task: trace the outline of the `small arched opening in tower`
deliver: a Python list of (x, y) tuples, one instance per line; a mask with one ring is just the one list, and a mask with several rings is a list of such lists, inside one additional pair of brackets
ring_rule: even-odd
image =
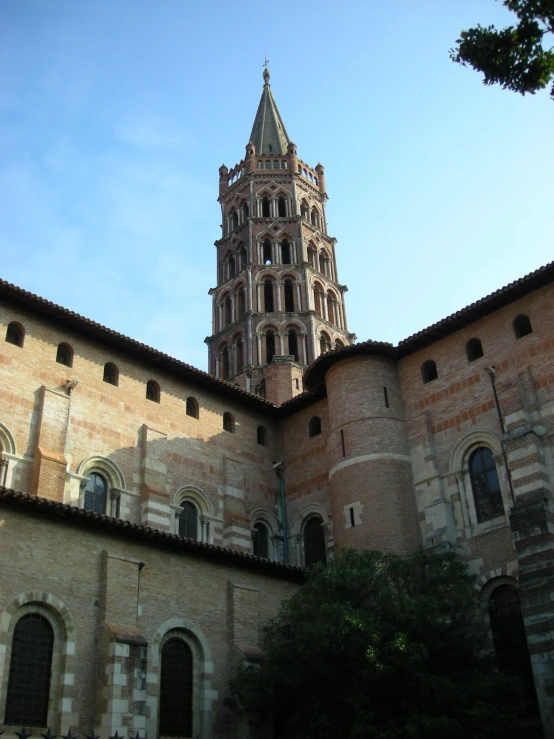
[(264, 308), (265, 312), (274, 312), (273, 289), (273, 281), (267, 278), (264, 282)]
[(281, 217), (286, 217), (286, 202), (284, 197), (281, 195), (278, 199), (278, 216)]
[(273, 264), (272, 253), (272, 245), (268, 238), (263, 243), (263, 253), (262, 260), (263, 264)]
[(270, 364), (275, 354), (275, 335), (272, 330), (268, 330), (266, 334), (266, 364)]
[(294, 356), (295, 361), (299, 362), (298, 351), (298, 339), (296, 331), (294, 329), (290, 329), (288, 335), (288, 354)]
[(238, 317), (244, 316), (245, 311), (245, 291), (242, 285), (237, 292), (237, 297)]
[(327, 317), (329, 322), (336, 325), (337, 321), (336, 320), (334, 301), (334, 297), (333, 292), (329, 290), (327, 294)]
[(221, 353), (221, 373), (222, 379), (227, 380), (229, 377), (229, 354), (227, 346), (224, 347)]
[(262, 217), (270, 218), (270, 204), (269, 197), (265, 196), (262, 201)]
[(242, 338), (239, 337), (236, 343), (235, 351), (236, 357), (236, 371), (237, 373), (241, 372), (243, 367), (244, 361), (244, 352)]
[(285, 238), (281, 243), (281, 261), (283, 265), (287, 265), (291, 264), (291, 250), (289, 241)]
[(284, 292), (285, 312), (294, 312), (294, 296), (293, 281), (290, 279), (285, 279), (284, 284)]

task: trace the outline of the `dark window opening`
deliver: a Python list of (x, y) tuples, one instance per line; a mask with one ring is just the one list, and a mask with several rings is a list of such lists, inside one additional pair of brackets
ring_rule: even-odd
[(73, 354), (71, 348), (66, 343), (62, 343), (58, 345), (56, 357), (56, 362), (68, 367), (72, 367)]
[(284, 283), (284, 292), (285, 312), (294, 312), (294, 291), (293, 280), (287, 279)]
[(281, 217), (286, 217), (286, 203), (284, 197), (280, 196), (278, 200), (278, 216)]
[(311, 438), (321, 433), (321, 420), (319, 416), (315, 416), (310, 419), (309, 424), (309, 437)]
[(318, 517), (312, 517), (307, 522), (304, 528), (304, 546), (305, 562), (306, 568), (320, 562), (325, 564), (326, 560), (326, 550), (325, 533), (322, 520)]
[(268, 198), (269, 197), (264, 197), (262, 201), (262, 217), (270, 217), (270, 202)]
[(328, 292), (327, 297), (327, 319), (331, 324), (336, 324), (335, 316), (334, 303), (333, 294), (330, 292)]
[(230, 412), (225, 412), (223, 416), (223, 430), (231, 433), (235, 433), (235, 421), (233, 416)]
[(382, 389), (384, 389), (384, 393), (385, 407), (388, 408), (389, 408), (389, 401), (387, 388), (386, 386)]
[(469, 461), (469, 471), (477, 519), (479, 523), (504, 515), (504, 506), (495, 463), (491, 450), (486, 447), (480, 447), (471, 454)]
[(264, 281), (264, 308), (265, 312), (274, 312), (273, 291), (273, 281), (268, 279)]
[(329, 338), (326, 334), (322, 334), (320, 338), (320, 353), (323, 354), (331, 350), (331, 343)]
[(241, 317), (245, 312), (245, 293), (244, 288), (241, 287), (237, 294), (238, 316)]
[(176, 737), (193, 737), (193, 660), (192, 653), (189, 647), (181, 638), (171, 638), (163, 646), (161, 656), (160, 692), (159, 707), (159, 732), (161, 736)]
[(230, 256), (228, 262), (228, 270), (229, 278), (234, 277), (236, 273), (236, 265), (235, 258), (234, 256)]
[(345, 444), (344, 430), (341, 429), (340, 434), (341, 438), (341, 442), (342, 454), (343, 458), (346, 457)]
[(221, 358), (222, 368), (222, 378), (226, 380), (229, 378), (229, 368), (230, 370), (229, 361), (229, 354), (228, 349), (229, 348), (225, 347), (222, 352)]
[(20, 618), (15, 627), (13, 635), (10, 668), (8, 682), (4, 723), (11, 725), (41, 727), (46, 727), (48, 722), (48, 708), (50, 689), (54, 635), (52, 627), (46, 618), (36, 613), (31, 613)]
[(483, 351), (481, 341), (477, 338), (472, 338), (467, 342), (466, 347), (466, 353), (468, 362), (472, 362), (479, 358), (483, 357)]
[(91, 473), (88, 478), (84, 495), (84, 510), (100, 514), (106, 514), (108, 491), (108, 486), (106, 480), (100, 475), (96, 473)]
[(231, 300), (228, 295), (225, 300), (224, 306), (225, 326), (229, 326), (232, 322)]
[(261, 426), (257, 426), (257, 442), (259, 445), (266, 446), (266, 431), (265, 427)]
[(249, 216), (249, 207), (248, 203), (245, 202), (243, 205), (244, 219), (246, 220)]
[(111, 363), (107, 363), (104, 367), (103, 377), (103, 381), (109, 384), (116, 386), (118, 385), (118, 373), (115, 365)]
[(290, 330), (288, 334), (288, 354), (294, 356), (295, 361), (299, 362), (298, 351), (298, 340), (296, 331)]
[(524, 314), (520, 314), (514, 319), (513, 324), (513, 328), (516, 340), (517, 339), (521, 338), (533, 332), (530, 320), (528, 316)]
[(184, 501), (181, 505), (181, 510), (179, 516), (179, 536), (196, 540), (198, 537), (198, 512), (196, 506), (189, 501)]
[(19, 347), (23, 346), (24, 333), (22, 327), (13, 322), (8, 325), (6, 333), (5, 341)]
[(291, 264), (291, 249), (290, 244), (287, 240), (283, 240), (281, 244), (281, 248), (282, 264), (287, 265)]
[(238, 253), (240, 262), (240, 268), (242, 269), (246, 266), (247, 262), (247, 253), (245, 248), (244, 247), (240, 249)]
[(253, 554), (258, 557), (267, 558), (269, 557), (269, 533), (265, 524), (258, 522), (253, 528), (252, 536), (253, 542)]
[(355, 525), (354, 509), (352, 505), (349, 509), (350, 521), (351, 527), (354, 527)]
[(275, 336), (273, 331), (268, 331), (266, 335), (266, 364), (270, 364), (275, 354)]
[(146, 399), (159, 403), (160, 401), (160, 392), (158, 384), (152, 380), (148, 380), (146, 388)]
[(272, 264), (273, 261), (272, 256), (272, 245), (270, 241), (266, 239), (263, 244), (263, 259), (262, 257), (263, 264)]
[(199, 405), (197, 401), (194, 397), (191, 396), (186, 399), (186, 415), (198, 419), (199, 417)]
[(433, 360), (428, 360), (422, 365), (421, 370), (423, 382), (425, 384), (437, 379), (438, 375), (436, 364)]
[(243, 355), (243, 344), (242, 339), (239, 338), (237, 341), (235, 350), (236, 356), (236, 371), (237, 373), (241, 371), (243, 367), (244, 362)]
[(299, 381), (297, 377), (295, 380), (295, 389), (299, 389)]
[(494, 590), (489, 600), (489, 614), (495, 652), (499, 669), (515, 674), (524, 680), (527, 686), (530, 703), (529, 707), (533, 713), (537, 712), (536, 694), (525, 629), (517, 590), (509, 584), (499, 586)]
[(234, 229), (238, 227), (239, 223), (239, 219), (238, 212), (234, 209), (231, 213), (232, 228)]

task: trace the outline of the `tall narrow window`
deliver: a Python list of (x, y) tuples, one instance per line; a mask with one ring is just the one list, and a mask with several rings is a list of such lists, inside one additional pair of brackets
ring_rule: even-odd
[(174, 737), (193, 737), (193, 656), (190, 648), (181, 638), (171, 638), (163, 646), (161, 654), (160, 694), (159, 711), (159, 736)]
[(237, 211), (233, 209), (231, 213), (232, 228), (234, 229), (238, 227), (239, 223), (239, 218), (238, 213)]
[(239, 338), (236, 343), (235, 353), (236, 355), (236, 371), (237, 373), (241, 371), (243, 367), (244, 361), (244, 354), (243, 343), (241, 338)]
[(428, 360), (421, 366), (421, 371), (423, 383), (426, 384), (438, 378), (438, 374), (436, 365), (433, 360)]
[(270, 364), (275, 354), (275, 336), (274, 331), (268, 330), (266, 334), (266, 364)]
[(466, 354), (468, 362), (472, 362), (481, 357), (483, 357), (483, 351), (481, 341), (477, 338), (471, 338), (466, 344)]
[(186, 415), (198, 419), (199, 417), (199, 405), (197, 400), (194, 397), (190, 396), (186, 400)]
[(230, 412), (225, 412), (223, 416), (223, 430), (231, 433), (235, 433), (235, 421), (233, 416)]
[(245, 312), (245, 291), (243, 286), (238, 290), (237, 296), (238, 316), (241, 317)]
[(68, 344), (64, 343), (60, 343), (58, 346), (56, 356), (56, 362), (68, 367), (72, 367), (73, 353), (71, 348)]
[(286, 279), (284, 282), (284, 292), (285, 312), (294, 312), (294, 287), (292, 279)]
[(320, 353), (323, 354), (331, 350), (331, 345), (330, 340), (327, 334), (323, 333), (322, 333), (320, 337)]
[(262, 217), (270, 217), (270, 202), (267, 196), (263, 198), (262, 203)]
[(91, 473), (88, 478), (85, 489), (84, 500), (84, 510), (93, 512), (94, 513), (105, 514), (106, 512), (108, 493), (108, 486), (106, 480), (100, 475), (96, 473)]
[(266, 524), (259, 522), (254, 525), (252, 534), (253, 544), (253, 554), (258, 557), (267, 558), (269, 557), (269, 534)]
[(247, 202), (246, 201), (243, 205), (243, 209), (244, 219), (245, 221), (249, 216), (249, 206)]
[(232, 254), (228, 260), (228, 272), (229, 278), (231, 278), (235, 276), (236, 272), (236, 263), (235, 258)]
[(291, 264), (291, 249), (289, 241), (285, 239), (281, 243), (281, 261), (283, 265), (287, 265)]
[(281, 217), (286, 217), (286, 203), (285, 198), (281, 196), (278, 200), (278, 216)]
[(240, 265), (240, 269), (244, 269), (247, 263), (247, 253), (245, 248), (243, 246), (238, 253), (239, 257)]
[(179, 536), (196, 540), (198, 537), (198, 511), (194, 504), (189, 501), (184, 501), (181, 505), (181, 511), (179, 515)]
[(274, 312), (273, 291), (273, 281), (269, 279), (264, 281), (264, 308), (265, 312)]
[(18, 324), (12, 321), (7, 328), (6, 334), (5, 341), (14, 345), (21, 347), (23, 346), (24, 334), (23, 328)]
[(514, 319), (513, 324), (513, 328), (516, 339), (519, 339), (529, 334), (533, 331), (530, 320), (528, 316), (524, 314), (520, 314)]
[(332, 324), (336, 324), (335, 313), (335, 303), (333, 294), (330, 290), (327, 294), (327, 315), (328, 321)]
[(158, 384), (152, 380), (148, 380), (146, 387), (146, 399), (150, 400), (159, 404), (160, 400), (160, 389)]
[(295, 330), (291, 329), (288, 334), (288, 354), (294, 356), (295, 361), (299, 361), (298, 352), (298, 343), (297, 334)]
[(228, 348), (225, 346), (221, 354), (221, 361), (222, 379), (228, 379), (230, 375), (229, 374), (230, 367), (229, 362), (229, 355)]
[(36, 613), (30, 613), (20, 618), (15, 627), (13, 636), (4, 723), (9, 725), (46, 727), (48, 723), (48, 708), (50, 689), (54, 635), (52, 627), (46, 618)]
[(116, 386), (118, 385), (118, 371), (115, 365), (109, 362), (105, 364), (104, 368), (103, 377), (103, 381), (109, 384)]
[(263, 243), (263, 264), (272, 264), (273, 261), (272, 256), (272, 244), (267, 238)]
[(305, 566), (307, 567), (320, 562), (325, 564), (326, 560), (326, 550), (325, 533), (322, 518), (315, 516), (307, 521), (304, 528), (304, 544)]
[(225, 324), (228, 327), (232, 322), (232, 309), (230, 296), (228, 295), (225, 300), (224, 306)]
[(471, 454), (469, 461), (469, 471), (477, 519), (479, 523), (504, 515), (504, 506), (495, 463), (493, 455), (490, 449), (486, 447), (480, 447)]
[(320, 316), (322, 316), (322, 312), (321, 297), (322, 292), (320, 287), (317, 282), (314, 286), (314, 308), (316, 313)]

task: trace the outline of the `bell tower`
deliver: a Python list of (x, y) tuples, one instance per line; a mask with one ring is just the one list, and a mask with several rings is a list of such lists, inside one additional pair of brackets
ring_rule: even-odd
[(219, 171), (219, 201), (222, 213), (222, 236), (215, 244), (217, 251), (217, 286), (209, 290), (213, 300), (212, 336), (206, 338), (209, 350), (209, 371), (218, 377), (238, 385), (248, 391), (263, 395), (277, 405), (303, 391), (302, 377), (305, 368), (322, 353), (352, 343), (356, 336), (348, 332), (344, 299), (347, 288), (339, 283), (336, 258), (336, 239), (328, 235), (325, 210), (327, 198), (324, 168), (320, 163), (314, 168), (298, 158), (296, 145), (291, 142), (271, 91), (269, 69), (263, 72), (264, 86), (244, 159), (230, 170), (223, 164)]

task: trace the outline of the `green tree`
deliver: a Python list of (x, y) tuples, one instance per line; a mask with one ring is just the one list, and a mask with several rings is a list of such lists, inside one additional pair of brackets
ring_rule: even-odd
[[(455, 62), (484, 73), (484, 85), (500, 84), (502, 88), (522, 93), (533, 93), (546, 87), (550, 80), (554, 80), (554, 54), (552, 49), (543, 48), (548, 34), (554, 34), (554, 0), (503, 0), (503, 4), (517, 16), (517, 25), (497, 30), (494, 26), (484, 27), (480, 25), (462, 32), (455, 48), (450, 50), (450, 57)], [(554, 100), (554, 83), (551, 90), (551, 96)]]
[(230, 686), (230, 706), (257, 716), (261, 726), (273, 717), (277, 736), (295, 739), (454, 739), (465, 737), (476, 739), (517, 736), (514, 717), (521, 707), (522, 683), (495, 670), (485, 629), (478, 618), (478, 601), (473, 577), (468, 574), (466, 566), (451, 555), (430, 555), (420, 552), (405, 557), (371, 551), (347, 550), (326, 568), (318, 566), (309, 572), (307, 582), (296, 595), (282, 605), (279, 615), (265, 628), (265, 659), (258, 667), (243, 667)]

